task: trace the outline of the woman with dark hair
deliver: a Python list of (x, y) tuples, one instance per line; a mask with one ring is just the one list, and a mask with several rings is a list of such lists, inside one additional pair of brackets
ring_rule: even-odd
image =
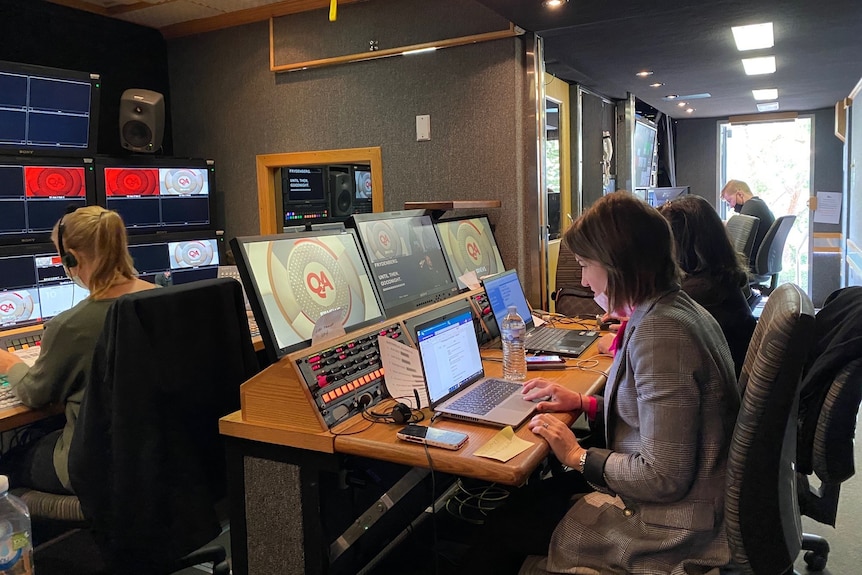
[(89, 290), (88, 297), (72, 308), (59, 314), (46, 323), (41, 341), (42, 351), (31, 368), (13, 354), (0, 349), (0, 373), (6, 373), (14, 394), (27, 406), (40, 407), (53, 403), (65, 403), (66, 426), (3, 456), (2, 471), (9, 476), (12, 487), (29, 487), (48, 492), (64, 494), (71, 493), (68, 471), (68, 454), (96, 342), (102, 330), (109, 307), (121, 295), (154, 288), (153, 284), (138, 279), (127, 246), (126, 228), (118, 213), (95, 205), (78, 209), (64, 216), (54, 227), (52, 237), (67, 276), (84, 290)]
[(734, 362), (737, 376), (740, 372), (756, 323), (742, 290), (748, 280), (744, 256), (734, 250), (724, 226), (717, 213), (705, 198), (694, 195), (687, 195), (665, 204), (658, 209), (670, 224), (675, 242), (678, 262), (683, 272), (682, 289), (707, 310), (718, 322), (729, 345)]
[[(608, 297), (609, 309), (617, 315), (630, 317), (610, 370), (603, 397), (586, 396), (544, 379), (533, 379), (523, 386), (526, 400), (545, 398), (536, 405), (539, 412), (529, 423), (530, 430), (547, 440), (559, 461), (580, 475), (598, 490), (578, 497), (554, 530), (545, 557), (530, 557), (521, 573), (704, 573), (731, 561), (723, 514), (726, 460), (740, 401), (730, 351), (716, 320), (679, 288), (680, 274), (669, 224), (656, 210), (626, 192), (605, 195), (576, 220), (563, 237), (583, 267), (583, 284)], [(608, 448), (581, 448), (571, 429), (559, 419), (544, 412), (586, 413), (595, 431), (602, 431)]]

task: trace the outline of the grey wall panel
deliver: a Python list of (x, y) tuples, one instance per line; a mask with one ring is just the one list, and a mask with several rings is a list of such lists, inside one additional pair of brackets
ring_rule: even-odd
[(677, 155), (677, 184), (681, 186), (689, 185), (691, 193), (703, 196), (716, 205), (718, 196), (717, 181), (718, 152), (717, 147), (718, 119), (692, 119), (678, 121), (676, 137)]
[[(210, 157), (217, 161), (218, 185), (227, 236), (259, 233), (256, 187), (255, 158), (258, 154), (375, 146), (382, 148), (386, 210), (401, 209), (405, 201), (465, 199), (502, 199), (502, 208), (489, 210), (492, 223), (501, 223), (496, 234), (504, 261), (523, 270), (526, 263), (525, 226), (508, 224), (518, 220), (525, 204), (525, 176), (535, 159), (524, 153), (524, 126), (530, 125), (522, 108), (526, 73), (523, 38), (509, 39), (457, 47), (409, 57), (397, 57), (290, 73), (273, 74), (268, 67), (268, 23), (263, 22), (170, 41), (168, 45), (176, 154)], [(442, 37), (506, 27), (499, 17), (473, 2), (445, 0), (433, 4), (453, 34), (434, 24)], [(409, 1), (397, 13), (406, 21), (392, 27), (423, 32), (428, 25), (426, 2)], [(353, 11), (339, 9), (339, 21), (376, 22), (387, 4), (377, 2), (356, 6)], [(431, 142), (415, 142), (415, 115), (431, 115)], [(319, 23), (307, 22), (312, 31), (330, 34), (324, 11), (315, 11)], [(460, 22), (459, 17), (467, 18), (469, 26)]]

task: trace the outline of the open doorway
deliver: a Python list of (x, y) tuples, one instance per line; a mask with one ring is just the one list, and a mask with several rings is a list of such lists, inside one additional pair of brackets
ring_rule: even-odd
[[(777, 218), (783, 215), (796, 215), (796, 220), (789, 234), (784, 248), (782, 269), (778, 283), (793, 282), (811, 294), (809, 279), (809, 212), (807, 203), (811, 188), (812, 117), (806, 116), (791, 120), (742, 124), (723, 122), (719, 124), (719, 191), (731, 179), (746, 181), (754, 195), (762, 198)], [(724, 202), (718, 201), (720, 213), (726, 219), (730, 210)]]

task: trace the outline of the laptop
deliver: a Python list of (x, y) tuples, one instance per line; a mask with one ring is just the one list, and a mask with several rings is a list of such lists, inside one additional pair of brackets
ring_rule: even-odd
[(546, 326), (536, 326), (528, 303), (522, 289), (516, 270), (512, 269), (484, 279), (483, 283), (490, 307), (499, 326), (507, 314), (509, 306), (515, 306), (526, 325), (526, 337), (525, 346), (528, 351), (574, 357), (580, 356), (599, 336), (596, 331), (558, 328)]
[(529, 417), (536, 405), (522, 397), (523, 384), (485, 376), (471, 310), (467, 307), (444, 314), (416, 327), (416, 341), (418, 346), (431, 409), (447, 417), (479, 423), (516, 427)]

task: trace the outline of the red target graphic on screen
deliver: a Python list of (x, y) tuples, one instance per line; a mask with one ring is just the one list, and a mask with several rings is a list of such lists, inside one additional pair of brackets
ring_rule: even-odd
[(27, 291), (9, 291), (0, 293), (0, 324), (13, 324), (28, 320), (33, 314), (35, 306), (32, 295)]
[(120, 196), (154, 196), (159, 194), (159, 176), (158, 169), (142, 168), (105, 168), (104, 173), (107, 197)]
[(340, 309), (340, 320), (343, 326), (351, 316), (364, 317), (365, 309), (359, 277), (356, 269), (339, 241), (322, 238), (299, 239), (291, 245), (277, 242), (271, 245), (268, 255), (268, 270), (274, 298), (281, 312), (302, 339), (310, 338), (316, 321), (324, 314), (335, 309)]
[(402, 244), (400, 236), (392, 225), (386, 221), (370, 222), (366, 228), (368, 246), (372, 260), (375, 261), (397, 257), (402, 255)]
[(498, 273), (496, 262), (491, 244), (488, 238), (487, 231), (480, 228), (472, 221), (465, 221), (460, 223), (455, 231), (455, 236), (454, 240), (457, 247), (454, 251), (453, 256), (459, 269), (464, 273), (468, 271), (476, 271), (482, 275), (488, 275)]
[(163, 188), (163, 194), (170, 195), (188, 195), (205, 194), (205, 177), (201, 170), (179, 168), (177, 169), (164, 169), (160, 170), (162, 176)]
[(50, 197), (85, 197), (84, 168), (66, 167), (25, 167), (26, 196), (43, 198)]
[(212, 245), (209, 241), (188, 241), (172, 244), (173, 269), (204, 266), (213, 263), (215, 251)]

